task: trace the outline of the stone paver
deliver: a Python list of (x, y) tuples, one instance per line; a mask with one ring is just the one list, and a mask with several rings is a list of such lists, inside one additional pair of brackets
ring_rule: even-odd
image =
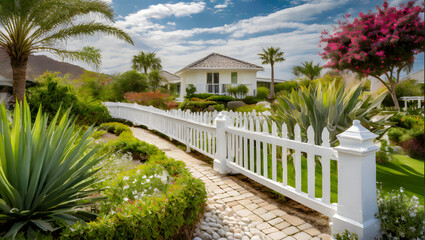
[[(261, 239), (269, 239), (274, 240), (283, 239), (291, 240), (318, 239), (326, 240), (331, 239), (329, 234), (324, 234), (303, 220), (295, 216), (288, 214), (280, 209), (276, 205), (269, 203), (270, 199), (263, 198), (256, 195), (238, 184), (231, 179), (214, 171), (211, 166), (187, 153), (168, 141), (158, 136), (147, 130), (139, 128), (131, 128), (133, 132), (134, 136), (148, 143), (155, 145), (160, 149), (164, 151), (167, 156), (185, 162), (194, 177), (201, 179), (205, 183), (209, 201), (209, 205), (212, 200), (221, 201), (227, 209), (231, 209), (239, 216), (248, 221), (251, 228), (257, 229), (258, 233), (264, 234)], [(256, 239), (256, 235), (248, 238)], [(244, 233), (242, 228), (239, 232)], [(251, 233), (247, 233), (244, 238)], [(237, 232), (234, 237), (237, 237)]]

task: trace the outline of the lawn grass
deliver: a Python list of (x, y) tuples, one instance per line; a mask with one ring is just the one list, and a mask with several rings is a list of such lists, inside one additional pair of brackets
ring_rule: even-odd
[(384, 192), (390, 192), (391, 190), (395, 190), (403, 187), (404, 191), (409, 197), (414, 195), (419, 198), (420, 205), (424, 205), (424, 161), (415, 159), (405, 155), (393, 155), (391, 161), (384, 163), (377, 163), (377, 182), (380, 182), (382, 184), (382, 188)]

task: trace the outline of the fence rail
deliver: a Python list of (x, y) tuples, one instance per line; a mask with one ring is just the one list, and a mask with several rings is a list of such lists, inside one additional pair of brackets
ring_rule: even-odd
[[(177, 110), (166, 111), (150, 107), (124, 103), (103, 103), (109, 110), (112, 116), (125, 119), (137, 124), (144, 125), (182, 143), (186, 144), (188, 150), (194, 149), (209, 157), (214, 158), (214, 169), (222, 173), (240, 173), (263, 185), (299, 202), (331, 218), (333, 222), (332, 232), (342, 232), (346, 229), (359, 234), (360, 239), (372, 239), (378, 233), (379, 223), (373, 214), (377, 212), (376, 193), (376, 175), (375, 154), (377, 147), (373, 144), (373, 140), (376, 136), (360, 125), (359, 121), (354, 121), (353, 126), (345, 132), (337, 136), (341, 144), (337, 148), (330, 147), (329, 138), (329, 133), (326, 128), (322, 133), (322, 144), (317, 146), (314, 142), (314, 132), (312, 127), (308, 128), (306, 133), (302, 134), (299, 125), (294, 126), (294, 139), (289, 139), (286, 124), (278, 127), (275, 123), (269, 124), (263, 116), (256, 113), (214, 112), (195, 113)], [(307, 137), (302, 142), (302, 135)]]

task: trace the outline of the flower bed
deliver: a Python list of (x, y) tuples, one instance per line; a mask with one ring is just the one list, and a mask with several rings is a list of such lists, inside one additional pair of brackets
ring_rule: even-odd
[[(98, 203), (99, 219), (85, 224), (75, 224), (61, 233), (63, 239), (187, 239), (191, 237), (195, 225), (203, 212), (206, 199), (206, 193), (203, 181), (193, 178), (183, 162), (166, 157), (164, 153), (154, 146), (129, 136), (130, 130), (117, 123), (103, 125), (103, 127), (114, 125), (114, 130), (124, 128), (116, 141), (105, 145), (109, 148), (115, 148), (125, 137), (140, 146), (144, 146), (148, 157), (146, 163), (107, 179), (98, 185), (105, 189), (101, 195), (106, 198)], [(104, 170), (111, 172), (111, 168)], [(113, 168), (118, 167), (112, 163)], [(138, 148), (141, 153), (142, 148)]]

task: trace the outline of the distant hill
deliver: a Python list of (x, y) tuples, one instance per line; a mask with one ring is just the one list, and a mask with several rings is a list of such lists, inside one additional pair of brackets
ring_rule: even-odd
[[(72, 80), (76, 78), (81, 74), (83, 74), (85, 69), (80, 67), (79, 66), (64, 62), (60, 62), (43, 55), (30, 55), (27, 68), (27, 79), (34, 79), (41, 75), (46, 71), (55, 72), (60, 72), (62, 76), (66, 74), (71, 74), (70, 79)], [(12, 69), (11, 69), (9, 57), (6, 52), (2, 49), (0, 49), (0, 76), (1, 76), (7, 79), (12, 79)]]

